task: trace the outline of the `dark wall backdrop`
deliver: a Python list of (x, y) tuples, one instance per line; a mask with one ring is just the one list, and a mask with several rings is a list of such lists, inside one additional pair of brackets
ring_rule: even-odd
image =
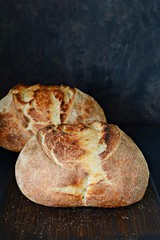
[(77, 87), (94, 97), (100, 103), (108, 117), (109, 122), (120, 124), (160, 124), (160, 0), (154, 0), (61, 0), (0, 0), (0, 97), (3, 97), (8, 91), (12, 87), (19, 82), (29, 84), (39, 83), (44, 84), (66, 84)]

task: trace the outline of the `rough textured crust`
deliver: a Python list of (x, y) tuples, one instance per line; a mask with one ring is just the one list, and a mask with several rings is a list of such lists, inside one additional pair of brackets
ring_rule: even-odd
[(96, 121), (88, 125), (80, 124), (62, 124), (57, 126), (51, 125), (39, 130), (37, 134), (27, 143), (21, 152), (15, 166), (15, 173), (18, 186), (24, 195), (31, 200), (42, 205), (58, 207), (84, 206), (107, 207), (111, 208), (130, 205), (142, 199), (148, 184), (149, 173), (147, 164), (141, 152), (131, 139), (115, 125), (111, 125)]
[(88, 123), (94, 120), (106, 121), (106, 119), (103, 111), (96, 101), (90, 96), (86, 94), (75, 88), (71, 88), (67, 86), (43, 86), (38, 84), (32, 86), (18, 85), (11, 89), (7, 96), (3, 98), (0, 102), (0, 146), (10, 150), (19, 152), (28, 140), (41, 128), (50, 124), (70, 123), (74, 123), (81, 122)]

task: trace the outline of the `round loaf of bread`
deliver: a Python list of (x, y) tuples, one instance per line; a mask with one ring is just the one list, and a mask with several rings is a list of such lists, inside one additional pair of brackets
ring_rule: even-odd
[(81, 122), (84, 123), (88, 123), (92, 121), (97, 120), (106, 122), (106, 118), (102, 109), (96, 101), (90, 96), (84, 93), (77, 89), (66, 86), (43, 86), (38, 84), (33, 86), (18, 85), (11, 89), (7, 95), (0, 102), (0, 146), (13, 151), (19, 152), (30, 138), (41, 128), (50, 124), (73, 123)]
[(149, 174), (148, 167), (143, 155), (139, 149), (129, 137), (115, 125), (95, 121), (86, 125), (81, 123), (77, 124), (61, 124), (57, 126), (51, 125), (39, 130), (24, 147), (19, 156), (15, 168), (15, 174), (17, 183), (22, 193), (33, 202), (47, 206), (62, 207), (84, 206), (105, 207), (110, 208), (129, 205), (141, 200), (144, 195), (148, 184)]

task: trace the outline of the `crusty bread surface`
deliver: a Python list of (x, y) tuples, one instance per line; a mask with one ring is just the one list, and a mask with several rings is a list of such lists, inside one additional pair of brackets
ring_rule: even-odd
[(22, 193), (33, 202), (47, 206), (60, 207), (90, 206), (93, 207), (106, 207), (110, 208), (130, 205), (142, 199), (147, 188), (149, 175), (148, 167), (143, 155), (134, 142), (122, 131), (116, 125), (104, 123), (99, 121), (96, 121), (89, 124), (78, 123), (76, 124), (70, 124), (50, 125), (39, 130), (37, 134), (32, 137), (27, 143), (21, 152), (16, 163), (15, 170), (16, 181)]
[(9, 92), (0, 102), (0, 146), (5, 148), (9, 150), (19, 152), (23, 147), (28, 140), (41, 128), (46, 126), (50, 124), (73, 123), (81, 122), (86, 124), (95, 120), (102, 121), (106, 122), (106, 118), (102, 109), (96, 101), (90, 96), (82, 92), (76, 88), (72, 88), (67, 86), (43, 86), (38, 84), (32, 86), (18, 85), (13, 88)]

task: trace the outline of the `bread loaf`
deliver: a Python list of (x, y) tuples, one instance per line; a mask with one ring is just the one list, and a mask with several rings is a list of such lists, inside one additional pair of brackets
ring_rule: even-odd
[(89, 124), (77, 123), (79, 124), (61, 124), (57, 126), (51, 125), (40, 129), (37, 134), (33, 136), (23, 149), (20, 154), (16, 163), (15, 170), (16, 181), (23, 194), (32, 201), (36, 203), (48, 206), (61, 207), (85, 206), (104, 207), (110, 208), (130, 205), (142, 199), (148, 184), (149, 173), (146, 161), (140, 150), (128, 136), (115, 125), (95, 121)]
[(75, 88), (71, 88), (67, 86), (43, 86), (38, 84), (33, 86), (18, 85), (11, 89), (9, 93), (0, 101), (0, 146), (13, 151), (19, 152), (23, 147), (28, 140), (41, 128), (50, 124), (71, 123), (75, 123), (79, 122), (88, 123), (94, 120), (106, 121), (106, 119), (103, 111), (96, 101), (90, 96), (86, 94)]

